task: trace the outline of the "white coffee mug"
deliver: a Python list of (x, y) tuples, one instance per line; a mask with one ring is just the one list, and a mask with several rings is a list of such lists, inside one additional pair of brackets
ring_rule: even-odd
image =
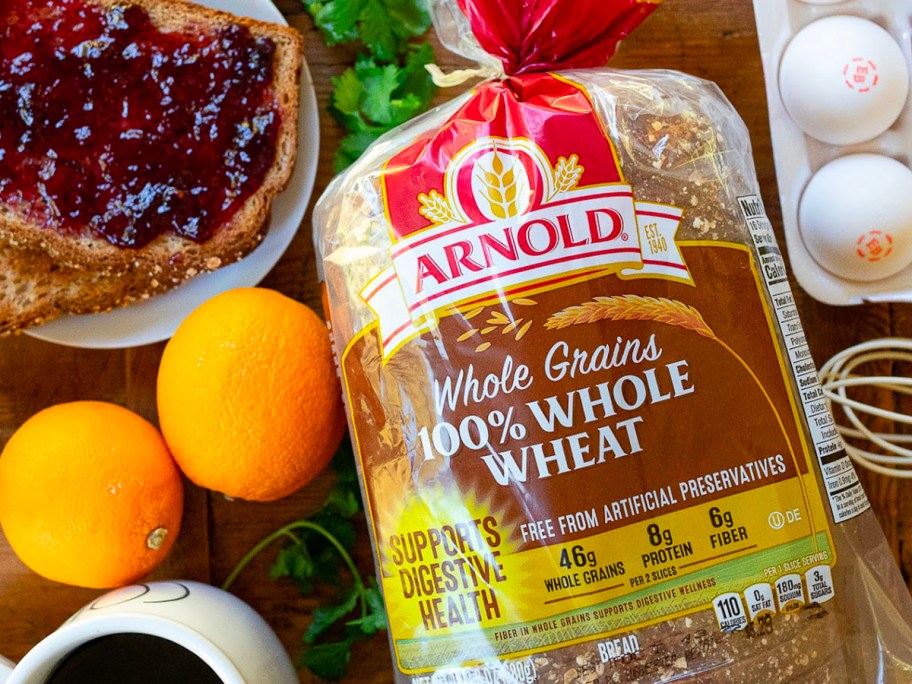
[(84, 607), (28, 652), (18, 665), (0, 657), (0, 684), (43, 684), (63, 659), (76, 648), (99, 637), (122, 633), (139, 633), (165, 638), (186, 648), (204, 661), (225, 684), (297, 684), (299, 680), (287, 652), (266, 622), (247, 604), (230, 594), (205, 584), (187, 581), (148, 583), (121, 588), (104, 595)]

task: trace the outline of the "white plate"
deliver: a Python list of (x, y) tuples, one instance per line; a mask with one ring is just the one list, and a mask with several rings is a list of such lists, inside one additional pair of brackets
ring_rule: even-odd
[[(198, 277), (176, 289), (146, 301), (115, 310), (109, 313), (62, 317), (42, 326), (25, 332), (33, 337), (70, 346), (89, 348), (121, 348), (153, 343), (169, 338), (184, 318), (202, 303), (217, 294), (232, 288), (254, 286), (262, 280), (282, 256), (300, 226), (310, 199), (317, 168), (319, 139), (317, 103), (310, 74), (305, 61), (302, 75), (298, 139), (299, 143), (296, 167), (286, 190), (273, 201), (270, 228), (262, 243), (249, 255), (237, 263)], [(280, 12), (269, 0), (200, 0), (203, 5), (256, 19), (287, 24)]]

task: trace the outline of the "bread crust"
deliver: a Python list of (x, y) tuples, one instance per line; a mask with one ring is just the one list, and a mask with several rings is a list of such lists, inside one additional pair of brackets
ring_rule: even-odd
[(84, 314), (108, 311), (115, 307), (146, 300), (171, 288), (166, 282), (128, 274), (118, 277), (84, 269), (77, 270), (61, 265), (44, 251), (18, 248), (0, 244), (0, 335), (18, 332), (43, 324), (64, 314)]
[[(7, 288), (0, 287), (0, 333), (44, 321), (62, 313), (81, 313), (108, 309), (163, 292), (200, 274), (239, 260), (256, 247), (267, 230), (272, 199), (287, 186), (296, 160), (299, 89), (304, 44), (299, 32), (289, 27), (240, 17), (180, 0), (87, 0), (101, 7), (141, 6), (158, 27), (166, 32), (195, 26), (207, 31), (228, 25), (245, 25), (255, 37), (269, 37), (275, 44), (273, 88), (281, 111), (275, 159), (261, 184), (234, 213), (228, 222), (217, 227), (209, 239), (201, 243), (170, 233), (162, 233), (141, 248), (118, 248), (86, 226), (79, 234), (60, 232), (29, 221), (27, 206), (0, 205), (0, 262), (8, 279), (27, 281), (41, 275), (45, 282), (62, 291), (59, 296), (47, 291), (32, 298), (32, 303), (9, 301)], [(79, 288), (70, 287), (69, 279), (81, 283)]]

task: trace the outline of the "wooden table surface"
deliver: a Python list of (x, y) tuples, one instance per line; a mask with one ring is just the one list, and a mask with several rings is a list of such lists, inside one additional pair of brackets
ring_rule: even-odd
[[(667, 68), (685, 71), (717, 82), (744, 118), (750, 130), (758, 175), (767, 210), (783, 244), (760, 56), (750, 0), (669, 0), (625, 42), (611, 66), (626, 68)], [(33, 413), (55, 403), (80, 399), (113, 400), (155, 421), (154, 381), (163, 344), (113, 351), (84, 350), (57, 346), (23, 336), (0, 340), (0, 445)], [(332, 480), (328, 472), (302, 492), (274, 504), (235, 502), (188, 485), (183, 531), (169, 558), (155, 573), (153, 578), (184, 578), (220, 584), (240, 557), (268, 532), (315, 509), (321, 503)], [(0, 539), (0, 653), (16, 660), (98, 592), (74, 588), (46, 581), (24, 568), (4, 540)], [(818, 365), (834, 353), (854, 343), (888, 335), (912, 336), (912, 309), (903, 305), (872, 305), (835, 309), (812, 300), (793, 283), (809, 342)], [(290, 583), (269, 581), (267, 571), (275, 550), (262, 554), (239, 578), (232, 590), (259, 611), (273, 627), (294, 656), (316, 599), (303, 599)], [(315, 199), (332, 177), (332, 157), (341, 133), (326, 111), (331, 79), (355, 59), (351, 49), (326, 48), (298, 0), (280, 0), (279, 7), (306, 38), (306, 55), (320, 102), (321, 144)], [(906, 521), (912, 521), (912, 484), (860, 473), (890, 544), (907, 580), (912, 572), (912, 537)], [(264, 283), (320, 310), (309, 212), (292, 246)], [(381, 636), (358, 648), (348, 681), (380, 684), (392, 681), (387, 641)], [(372, 572), (370, 552), (363, 526), (356, 560), (365, 572)], [(463, 64), (435, 43), (439, 63), (446, 69)], [(301, 682), (316, 681), (308, 672), (302, 671)], [(441, 93), (441, 101), (455, 93)]]

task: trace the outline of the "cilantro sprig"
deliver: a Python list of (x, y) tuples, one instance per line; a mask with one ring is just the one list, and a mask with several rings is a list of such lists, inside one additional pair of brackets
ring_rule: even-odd
[(333, 88), (330, 111), (346, 132), (335, 155), (335, 168), (338, 173), (355, 161), (376, 138), (428, 109), (436, 90), (430, 75), (424, 67), (434, 60), (433, 50), (427, 42), (417, 43), (414, 39), (424, 34), (430, 26), (430, 18), (421, 0), (302, 0), (328, 45), (355, 43), (361, 50), (354, 65), (338, 77), (332, 79)]
[[(359, 487), (350, 446), (346, 439), (333, 461), (336, 480), (323, 506), (312, 515), (279, 528), (255, 545), (238, 563), (223, 583), (222, 588), (227, 590), (251, 560), (277, 541), (284, 538), (287, 543), (279, 552), (269, 572), (270, 579), (289, 578), (304, 595), (312, 593), (318, 583), (338, 587), (337, 598), (333, 604), (317, 607), (313, 612), (312, 620), (303, 637), (304, 648), (298, 665), (325, 679), (340, 680), (346, 675), (354, 645), (385, 629), (387, 625), (384, 603), (374, 577), (364, 581), (351, 555), (357, 537), (353, 521), (362, 511)], [(345, 583), (341, 578), (347, 575), (351, 579)]]

